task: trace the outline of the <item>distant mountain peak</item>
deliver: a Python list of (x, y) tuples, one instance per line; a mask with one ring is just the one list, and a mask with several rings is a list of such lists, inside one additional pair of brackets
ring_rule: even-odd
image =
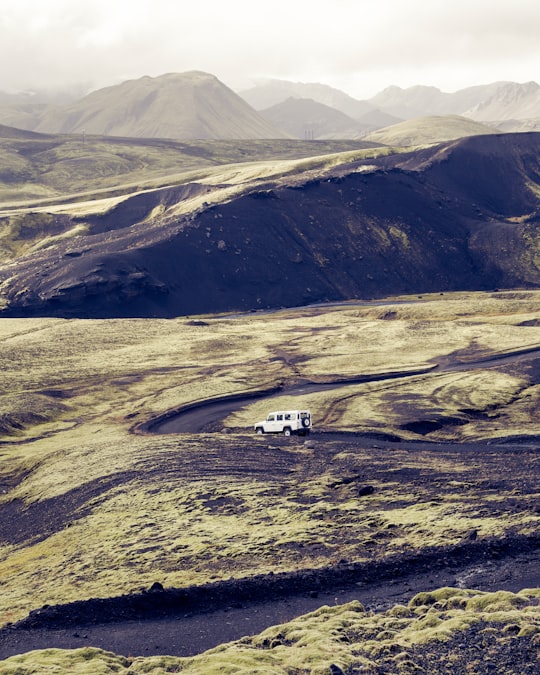
[[(210, 73), (197, 69), (184, 72), (170, 72), (155, 76), (147, 75), (93, 91), (81, 98), (52, 101), (26, 93), (15, 95), (0, 92), (0, 124), (43, 133), (81, 133), (135, 137), (186, 139), (251, 139), (296, 137), (305, 138), (361, 138), (366, 133), (401, 121), (436, 115), (442, 116), (457, 115), (511, 131), (535, 130), (540, 124), (540, 86), (535, 80), (522, 83), (502, 81), (468, 87), (452, 93), (443, 92), (438, 87), (419, 84), (405, 88), (391, 84), (369, 100), (359, 100), (332, 86), (315, 82), (296, 82), (273, 78), (259, 79), (252, 88), (237, 94)], [(293, 107), (292, 100), (304, 102)], [(280, 110), (271, 108), (288, 103)]]
[(370, 103), (353, 98), (344, 92), (329, 85), (314, 82), (308, 83), (273, 79), (269, 79), (258, 84), (250, 89), (240, 92), (241, 97), (257, 110), (264, 110), (281, 103), (291, 97), (301, 99), (311, 99), (316, 102), (333, 108), (340, 112), (345, 114), (352, 118), (357, 119), (374, 109)]
[(214, 75), (201, 71), (194, 70), (183, 73), (168, 73), (155, 77), (146, 76), (94, 91), (74, 104), (46, 110), (33, 130), (49, 133), (82, 133), (115, 136), (184, 139), (245, 139), (284, 138), (289, 136), (268, 122)]
[(204, 82), (208, 81), (219, 82), (218, 78), (213, 74), (198, 70), (193, 70), (180, 73), (170, 72), (149, 79), (157, 81), (164, 80), (179, 81)]
[(468, 117), (480, 121), (502, 121), (512, 119), (528, 119), (540, 117), (540, 85), (532, 80), (525, 83), (507, 82), (501, 83), (490, 96), (483, 99), (463, 113)]
[(504, 81), (497, 81), (490, 84), (465, 88), (452, 93), (443, 92), (436, 87), (419, 85), (404, 89), (395, 85), (388, 87), (369, 100), (370, 103), (384, 111), (404, 119), (410, 119), (427, 115), (441, 115), (456, 114), (480, 121), (493, 121), (514, 118), (519, 119), (540, 117), (540, 87), (535, 81), (523, 84)]

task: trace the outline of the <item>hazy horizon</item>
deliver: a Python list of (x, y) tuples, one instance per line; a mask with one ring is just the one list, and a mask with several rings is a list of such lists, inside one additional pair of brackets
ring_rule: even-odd
[(82, 93), (141, 77), (199, 70), (213, 74), (233, 90), (243, 91), (264, 78), (327, 84), (360, 99), (370, 98), (392, 84), (404, 88), (419, 85), (432, 86), (449, 93), (468, 87), (500, 81), (528, 82), (540, 79), (540, 4), (532, 0), (475, 0), (432, 0), (429, 4), (418, 0), (336, 0), (332, 3), (276, 0), (267, 11), (242, 0), (221, 3), (214, 0), (186, 7), (173, 0), (81, 0), (75, 3), (64, 0), (0, 0), (0, 55), (7, 66), (0, 74), (0, 91), (10, 93), (28, 90), (60, 91), (76, 87)]

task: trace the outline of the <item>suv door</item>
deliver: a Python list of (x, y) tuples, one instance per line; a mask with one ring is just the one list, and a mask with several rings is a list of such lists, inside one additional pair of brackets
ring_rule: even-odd
[(271, 432), (281, 431), (280, 423), (276, 419), (276, 414), (269, 414), (266, 421), (265, 425), (265, 429), (266, 433)]

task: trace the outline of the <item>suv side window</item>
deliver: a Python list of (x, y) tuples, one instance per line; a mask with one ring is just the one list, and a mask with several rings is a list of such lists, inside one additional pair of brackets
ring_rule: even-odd
[(286, 413), (288, 414), (285, 414), (285, 418), (286, 420), (290, 420), (291, 418), (291, 417), (290, 413)]
[(278, 414), (277, 416), (277, 420), (280, 421), (284, 420), (283, 419), (283, 415), (282, 414)]
[(274, 415), (272, 414), (270, 415), (268, 415), (267, 421), (274, 421), (275, 419)]

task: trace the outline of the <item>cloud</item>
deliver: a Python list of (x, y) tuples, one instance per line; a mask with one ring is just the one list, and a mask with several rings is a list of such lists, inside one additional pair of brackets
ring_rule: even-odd
[(94, 88), (141, 76), (196, 69), (211, 72), (233, 87), (247, 86), (253, 78), (267, 77), (326, 82), (362, 98), (390, 85), (432, 84), (446, 90), (503, 79), (524, 81), (537, 78), (540, 71), (540, 4), (535, 0), (466, 0), (334, 0), (327, 2), (300, 0), (275, 0), (261, 11), (261, 5), (243, 0), (207, 0), (203, 3), (181, 3), (173, 0), (0, 0), (0, 58), (5, 66), (0, 76), (0, 90), (57, 87), (83, 82)]

